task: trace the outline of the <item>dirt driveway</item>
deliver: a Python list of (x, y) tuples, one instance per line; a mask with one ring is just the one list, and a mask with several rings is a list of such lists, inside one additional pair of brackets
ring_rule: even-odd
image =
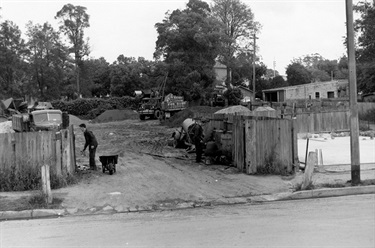
[[(133, 119), (116, 122), (96, 124), (88, 124), (88, 128), (94, 132), (97, 137), (99, 144), (97, 151), (97, 158), (102, 155), (119, 154), (119, 161), (116, 174), (111, 175), (107, 173), (103, 174), (100, 170), (95, 172), (87, 171), (88, 177), (77, 185), (53, 191), (56, 197), (63, 198), (63, 206), (69, 208), (88, 209), (94, 207), (102, 207), (107, 205), (128, 207), (141, 206), (151, 206), (163, 204), (175, 204), (188, 201), (207, 202), (218, 199), (235, 197), (277, 193), (289, 190), (289, 181), (285, 180), (278, 176), (251, 176), (239, 173), (232, 167), (221, 165), (207, 165), (195, 163), (195, 154), (187, 154), (184, 149), (177, 149), (167, 146), (167, 141), (174, 129), (159, 125), (159, 121), (142, 121)], [(84, 139), (80, 130), (76, 127), (76, 150), (78, 154), (84, 143)], [(88, 164), (88, 158), (77, 155), (77, 164)]]

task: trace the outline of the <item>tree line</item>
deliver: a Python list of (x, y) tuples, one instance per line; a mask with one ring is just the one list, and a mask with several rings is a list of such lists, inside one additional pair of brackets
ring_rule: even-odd
[[(66, 4), (54, 15), (60, 26), (56, 31), (50, 23), (36, 24), (31, 21), (26, 25), (25, 41), (18, 26), (10, 20), (0, 21), (0, 98), (32, 96), (42, 100), (49, 100), (62, 98), (75, 99), (80, 95), (84, 97), (119, 96), (133, 95), (134, 91), (154, 87), (167, 78), (166, 92), (182, 95), (188, 100), (203, 99), (208, 96), (217, 82), (214, 67), (217, 61), (228, 67), (225, 83), (228, 87), (241, 85), (252, 89), (252, 62), (256, 60), (255, 76), (257, 97), (261, 97), (261, 91), (265, 89), (335, 79), (347, 78), (348, 71), (346, 55), (338, 60), (328, 60), (317, 54), (306, 55), (292, 60), (286, 69), (287, 81), (276, 72), (260, 62), (260, 56), (254, 57), (253, 36), (261, 33), (262, 25), (254, 19), (254, 14), (249, 6), (239, 0), (214, 0), (211, 5), (201, 0), (189, 0), (184, 9), (177, 9), (167, 13), (163, 20), (155, 24), (157, 36), (153, 61), (141, 57), (135, 58), (120, 54), (112, 64), (102, 58), (90, 58), (90, 43), (84, 32), (90, 25), (90, 17), (85, 7)], [(355, 22), (358, 35), (357, 52), (358, 70), (358, 89), (365, 93), (374, 91), (375, 67), (374, 61), (375, 49), (373, 45), (375, 16), (374, 3), (361, 3), (354, 9), (360, 13), (360, 19)], [(233, 94), (240, 94), (233, 89)]]

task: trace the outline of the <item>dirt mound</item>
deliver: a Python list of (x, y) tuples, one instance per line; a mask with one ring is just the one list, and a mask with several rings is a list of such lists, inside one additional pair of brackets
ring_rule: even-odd
[(170, 127), (180, 127), (183, 121), (188, 118), (192, 118), (194, 117), (194, 113), (204, 113), (211, 114), (223, 108), (218, 107), (202, 106), (194, 106), (178, 112), (168, 119), (163, 121), (161, 124)]
[(76, 116), (73, 115), (69, 115), (69, 124), (72, 125), (73, 125), (77, 126), (83, 123), (87, 124), (87, 121), (86, 120), (82, 120)]
[(93, 122), (98, 123), (106, 122), (119, 121), (129, 119), (137, 119), (139, 118), (138, 113), (130, 109), (126, 109), (120, 110), (114, 109), (116, 110), (107, 110), (103, 113), (94, 119)]
[(234, 105), (236, 106), (231, 106), (227, 108), (222, 109), (214, 113), (219, 114), (228, 114), (239, 113), (243, 113), (252, 112), (248, 108), (241, 105)]

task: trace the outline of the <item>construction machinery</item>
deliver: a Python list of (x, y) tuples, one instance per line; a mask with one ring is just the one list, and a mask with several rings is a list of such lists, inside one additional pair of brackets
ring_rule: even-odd
[(151, 119), (167, 119), (174, 115), (175, 113), (184, 109), (188, 107), (188, 103), (184, 100), (182, 96), (176, 96), (172, 94), (164, 95), (166, 93), (164, 92), (168, 74), (162, 82), (156, 89), (154, 89), (143, 91), (141, 102), (137, 111), (141, 120), (145, 120), (147, 116)]

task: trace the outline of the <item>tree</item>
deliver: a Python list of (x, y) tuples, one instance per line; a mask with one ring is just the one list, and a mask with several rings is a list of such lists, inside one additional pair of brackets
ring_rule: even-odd
[(42, 25), (38, 24), (34, 25), (31, 21), (27, 25), (27, 33), (28, 39), (27, 46), (29, 50), (28, 59), (30, 66), (29, 74), (30, 76), (30, 83), (31, 89), (39, 89), (34, 93), (40, 100), (49, 100), (59, 98), (63, 88), (63, 81), (69, 60), (68, 48), (64, 46), (60, 38), (59, 33), (55, 31), (49, 23), (45, 23)]
[(333, 78), (343, 78), (344, 74), (339, 71), (338, 64), (337, 60), (330, 60), (323, 58), (320, 54), (316, 53), (315, 54), (307, 55), (301, 57), (293, 60), (292, 63), (298, 63), (304, 66), (310, 73), (312, 77), (312, 81), (319, 82), (329, 81)]
[[(126, 95), (131, 96), (133, 95), (135, 90), (141, 90), (153, 87), (156, 87), (159, 82), (160, 78), (159, 76), (154, 77), (154, 73), (152, 69), (154, 65), (140, 56), (137, 61), (134, 57), (125, 57), (124, 55), (120, 55), (117, 59), (117, 61), (110, 66), (110, 89), (111, 95), (116, 96), (122, 96)], [(155, 84), (149, 84), (151, 80)], [(164, 78), (165, 74), (164, 72), (162, 76)]]
[(275, 88), (288, 86), (288, 84), (284, 79), (282, 76), (277, 76), (271, 79), (270, 84), (269, 88)]
[(55, 19), (60, 19), (60, 29), (68, 38), (72, 45), (71, 51), (74, 55), (76, 68), (76, 76), (77, 90), (78, 96), (80, 93), (80, 71), (83, 65), (82, 61), (84, 56), (88, 56), (90, 52), (89, 49), (88, 38), (85, 42), (84, 37), (84, 30), (89, 27), (89, 16), (86, 12), (86, 7), (79, 6), (75, 6), (71, 4), (65, 4), (61, 10), (56, 13)]
[(230, 77), (230, 71), (234, 68), (235, 62), (235, 56), (238, 52), (248, 50), (253, 47), (253, 33), (259, 32), (260, 26), (258, 22), (254, 22), (254, 16), (251, 9), (245, 4), (237, 0), (213, 0), (212, 13), (215, 18), (220, 22), (225, 39), (223, 39), (222, 48), (220, 53), (221, 57), (220, 58), (221, 62), (227, 66), (227, 78), (226, 82), (228, 86), (233, 81)]
[(21, 32), (17, 25), (12, 22), (8, 20), (0, 24), (0, 97), (18, 97), (23, 96), (26, 92), (26, 90), (23, 90), (25, 85), (27, 84), (27, 75), (26, 73), (27, 65), (24, 59), (27, 52), (24, 41), (21, 37)]
[(355, 11), (360, 14), (360, 18), (355, 21), (355, 30), (358, 36), (356, 53), (357, 61), (357, 73), (358, 91), (364, 93), (368, 93), (375, 92), (375, 42), (374, 44), (375, 36), (375, 2), (359, 2), (354, 8)]
[(169, 88), (173, 93), (182, 94), (189, 100), (191, 99), (190, 93), (192, 93), (194, 83), (198, 84), (204, 89), (208, 87), (214, 82), (215, 76), (213, 69), (221, 41), (219, 24), (210, 14), (210, 9), (207, 3), (197, 0), (190, 0), (184, 10), (174, 10), (171, 14), (167, 14), (163, 21), (155, 25), (158, 35), (154, 56), (157, 60), (163, 58), (168, 67), (168, 80)]
[(84, 62), (84, 70), (88, 72), (84, 73), (87, 77), (85, 85), (86, 90), (90, 90), (92, 95), (97, 97), (104, 96), (110, 93), (110, 66), (108, 62), (102, 56), (98, 59), (89, 59)]
[(288, 84), (292, 86), (293, 85), (297, 85), (311, 83), (312, 77), (311, 73), (302, 65), (299, 63), (295, 62), (287, 66), (287, 70), (286, 71)]

